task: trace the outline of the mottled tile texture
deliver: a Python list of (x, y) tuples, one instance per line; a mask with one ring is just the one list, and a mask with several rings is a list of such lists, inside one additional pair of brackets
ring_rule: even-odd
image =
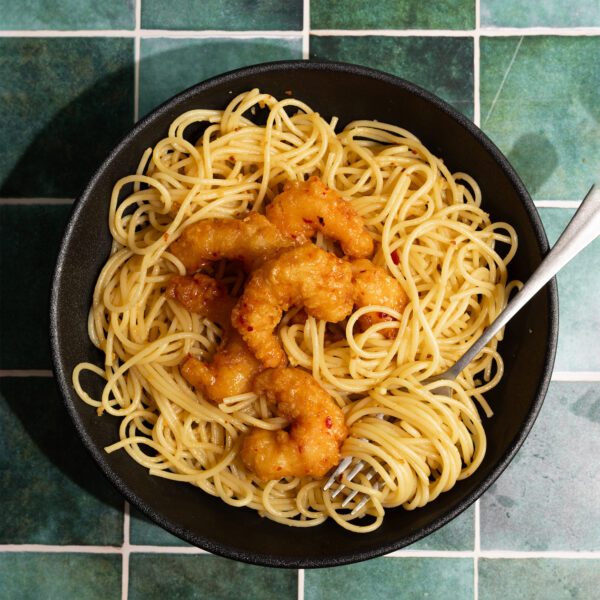
[(203, 599), (236, 600), (247, 598), (266, 600), (272, 600), (297, 597), (297, 574), (296, 570), (274, 569), (253, 566), (210, 555), (175, 555), (135, 554), (130, 557), (129, 600), (146, 600), (150, 598), (168, 598), (174, 600)]
[(63, 0), (59, 2), (55, 0), (0, 0), (0, 29), (58, 30), (101, 29), (134, 29), (134, 0)]
[(214, 39), (193, 40), (169, 39), (152, 39), (142, 40), (141, 49), (140, 102), (140, 115), (143, 115), (173, 95), (208, 78), (227, 71), (252, 64), (276, 60), (296, 59), (302, 56), (300, 39), (271, 39), (263, 38), (250, 40)]
[(596, 457), (600, 456), (600, 383), (553, 382), (537, 421), (523, 447), (506, 471), (481, 499), (481, 548), (523, 551), (581, 550), (600, 551), (600, 482)]
[[(600, 277), (600, 239), (596, 239), (557, 275), (559, 292), (559, 337), (555, 369), (561, 371), (600, 371), (600, 352), (596, 351), (600, 332)], [(554, 244), (574, 214), (575, 210), (546, 208), (539, 210), (550, 244)]]
[(186, 542), (168, 532), (152, 522), (133, 507), (131, 507), (130, 532), (130, 540), (132, 544), (141, 545), (178, 546), (189, 546)]
[(311, 28), (316, 29), (466, 29), (474, 27), (475, 17), (475, 0), (442, 0), (434, 2), (422, 2), (418, 0), (381, 0), (375, 4), (366, 0), (312, 0), (310, 4), (311, 14)]
[(26, 39), (0, 38), (0, 174), (0, 197), (73, 197), (78, 194), (109, 151), (131, 126), (133, 121), (133, 40), (118, 38), (38, 38)]
[(60, 240), (72, 206), (0, 206), (0, 221), (2, 232), (0, 241), (0, 369), (50, 369), (49, 330), (49, 303), (51, 279)]
[(399, 598), (434, 598), (438, 600), (464, 600), (473, 598), (473, 560), (467, 559), (426, 558), (421, 559), (409, 558), (381, 558), (353, 565), (327, 569), (305, 570), (305, 600), (330, 600), (333, 590), (336, 598), (352, 598), (352, 600), (395, 600)]
[(574, 559), (564, 560), (538, 559), (516, 560), (493, 560), (479, 559), (479, 600), (590, 600), (598, 597), (598, 588), (600, 581), (600, 560), (580, 560)]
[(192, 30), (197, 29), (220, 30), (301, 30), (303, 21), (303, 0), (226, 0), (172, 0), (168, 2), (164, 0), (142, 0), (142, 27), (152, 29), (169, 29)]
[(474, 546), (474, 509), (470, 508), (451, 521), (439, 530), (415, 543), (408, 547), (409, 550), (460, 551), (467, 550), (472, 550)]
[(54, 380), (43, 378), (20, 379), (4, 377), (0, 379), (0, 504), (2, 511), (0, 522), (0, 544), (75, 544), (118, 545), (122, 543), (123, 535), (122, 499), (107, 481), (87, 453), (79, 439), (58, 393)]
[(8, 553), (0, 553), (0, 594), (3, 600), (86, 600), (118, 600), (121, 596), (121, 559), (120, 555), (84, 554)]
[(408, 80), (438, 95), (471, 118), (473, 112), (473, 41), (467, 38), (393, 37), (361, 36), (312, 36), (310, 42), (310, 55), (312, 59), (343, 61), (364, 65), (392, 73)]
[(600, 3), (596, 0), (572, 0), (565, 2), (558, 0), (537, 0), (533, 2), (525, 2), (521, 0), (481, 0), (480, 6), (482, 26), (511, 27), (532, 27), (541, 26), (565, 28), (571, 27), (600, 25)]
[(481, 126), (507, 155), (533, 196), (538, 199), (581, 199), (597, 176), (600, 169), (600, 36), (582, 37), (531, 36), (521, 37), (481, 38)]

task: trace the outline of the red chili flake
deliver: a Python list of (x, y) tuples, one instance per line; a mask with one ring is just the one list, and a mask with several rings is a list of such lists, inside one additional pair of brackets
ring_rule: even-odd
[(324, 218), (320, 216), (318, 216), (319, 224), (322, 226), (324, 226)]
[(395, 265), (399, 264), (400, 260), (400, 258), (396, 250), (394, 250), (393, 252), (392, 250), (391, 256), (392, 260)]
[(314, 222), (311, 219), (303, 218), (303, 221), (308, 224), (312, 224)]
[(252, 330), (253, 332), (253, 328), (252, 326), (248, 326), (247, 329), (247, 331), (251, 332)]
[(325, 424), (328, 429), (330, 429), (332, 426), (332, 420), (330, 416), (327, 416), (325, 420)]

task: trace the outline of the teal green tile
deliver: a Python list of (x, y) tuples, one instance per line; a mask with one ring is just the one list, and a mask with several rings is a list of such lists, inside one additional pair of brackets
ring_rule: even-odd
[(600, 482), (596, 457), (600, 456), (600, 382), (553, 382), (534, 428), (519, 453), (508, 468), (482, 498), (480, 517), (482, 550), (553, 551), (600, 551)]
[[(561, 371), (600, 371), (600, 352), (589, 349), (596, 348), (600, 334), (600, 258), (600, 239), (597, 239), (558, 273), (559, 303), (559, 338), (555, 369)], [(575, 212), (569, 209), (546, 209), (539, 210), (550, 244), (554, 244)]]
[(481, 38), (481, 123), (484, 130), (505, 153), (534, 197), (540, 199), (581, 199), (597, 176), (600, 169), (600, 36), (574, 37), (548, 36)]
[(473, 116), (473, 40), (469, 38), (459, 38), (364, 36), (312, 36), (310, 40), (310, 56), (314, 59), (340, 61), (364, 65), (397, 75), (427, 89), (445, 100), (469, 117)]
[(474, 508), (472, 507), (459, 515), (443, 527), (430, 535), (409, 546), (409, 550), (462, 551), (474, 550)]
[(341, 567), (305, 571), (305, 600), (329, 600), (334, 595), (338, 598), (352, 598), (352, 600), (396, 600), (400, 598), (435, 598), (435, 600), (460, 600), (473, 598), (473, 561), (469, 559), (445, 558), (412, 558), (386, 557)]
[(31, 30), (76, 30), (99, 29), (134, 29), (134, 0), (105, 0), (98, 2), (91, 0), (62, 0), (58, 3), (54, 0), (21, 0), (17, 3), (13, 0), (0, 0), (1, 28), (6, 29)]
[(71, 206), (6, 206), (0, 206), (0, 225), (2, 232), (0, 239), (0, 369), (50, 369), (49, 340), (49, 301), (51, 277), (59, 245)]
[(116, 600), (121, 598), (121, 557), (117, 555), (58, 553), (54, 554), (42, 553), (0, 553), (0, 587), (2, 600)]
[(111, 149), (133, 124), (133, 40), (121, 38), (70, 38), (0, 38), (0, 174), (0, 197), (75, 197)]
[(249, 40), (233, 39), (179, 39), (142, 39), (141, 48), (140, 83), (140, 115), (144, 115), (159, 104), (175, 94), (208, 78), (236, 68), (262, 62), (302, 58), (301, 38), (293, 39), (258, 38)]
[(541, 26), (556, 27), (600, 26), (600, 2), (596, 0), (572, 0), (568, 2), (563, 2), (559, 0), (538, 0), (534, 2), (523, 2), (523, 0), (481, 0), (480, 6), (481, 22), (482, 26), (515, 27), (537, 27)]
[(73, 425), (59, 396), (54, 380), (45, 378), (20, 378), (2, 377), (0, 383), (0, 494), (3, 517), (0, 521), (0, 544), (73, 544), (118, 545), (122, 543), (123, 533), (122, 499), (98, 470), (77, 436)]
[(600, 586), (600, 560), (570, 559), (566, 560), (548, 559), (528, 559), (524, 560), (506, 559), (479, 559), (479, 600), (591, 600), (598, 597)]
[(150, 598), (169, 598), (169, 600), (191, 600), (195, 599), (236, 600), (242, 598), (266, 600), (290, 598), (297, 598), (297, 571), (259, 567), (210, 555), (136, 554), (130, 556), (129, 600), (146, 600)]
[(172, 0), (168, 2), (161, 0), (142, 0), (142, 27), (152, 29), (207, 30), (301, 30), (303, 26), (303, 0), (297, 0), (232, 0)]
[(131, 543), (137, 545), (170, 546), (189, 546), (188, 543), (173, 535), (152, 522), (135, 508), (131, 507), (130, 532), (130, 539)]
[(382, 0), (378, 2), (375, 9), (372, 1), (366, 0), (311, 0), (310, 5), (311, 28), (316, 29), (466, 29), (473, 28), (475, 23), (475, 0), (441, 0), (434, 2), (423, 2), (419, 0), (405, 0), (401, 3), (396, 0)]

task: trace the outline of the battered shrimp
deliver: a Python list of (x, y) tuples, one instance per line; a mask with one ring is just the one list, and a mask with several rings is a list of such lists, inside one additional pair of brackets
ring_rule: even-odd
[(188, 273), (196, 272), (208, 263), (222, 258), (241, 261), (245, 269), (249, 271), (255, 268), (280, 250), (294, 245), (294, 240), (281, 232), (264, 216), (256, 212), (251, 212), (243, 219), (217, 218), (201, 220), (191, 225), (184, 230), (179, 238), (170, 245), (170, 250), (184, 265)]
[[(380, 305), (389, 307), (399, 312), (403, 310), (408, 300), (407, 296), (399, 282), (382, 268), (374, 265), (371, 261), (364, 259), (352, 260), (352, 267), (354, 291), (354, 303), (358, 308), (371, 305)], [(394, 320), (390, 315), (382, 312), (370, 312), (360, 317), (358, 321), (359, 326), (363, 331), (376, 323)], [(390, 338), (395, 337), (397, 329), (390, 327), (379, 331), (385, 336)]]
[(241, 297), (232, 312), (232, 324), (239, 332), (257, 358), (267, 367), (284, 366), (288, 360), (275, 333), (275, 329), (282, 317), (283, 312), (293, 306), (303, 306), (309, 315), (332, 322), (339, 322), (351, 313), (353, 302), (352, 269), (349, 263), (311, 244), (284, 251), (281, 255), (268, 261), (251, 274)]
[(276, 413), (290, 421), (289, 430), (268, 431), (257, 428), (252, 429), (244, 438), (241, 450), (241, 458), (246, 467), (264, 481), (290, 477), (322, 477), (340, 461), (340, 446), (348, 435), (343, 412), (331, 397), (310, 374), (298, 368), (278, 368), (265, 370), (254, 379), (254, 391), (265, 398), (273, 406)]
[(282, 232), (299, 242), (306, 242), (318, 231), (340, 242), (343, 252), (348, 256), (363, 258), (372, 255), (374, 248), (373, 240), (365, 228), (362, 220), (349, 203), (340, 197), (337, 193), (326, 186), (316, 177), (311, 177), (307, 182), (287, 182), (282, 193), (278, 195), (266, 209), (267, 218)]
[(255, 357), (239, 334), (231, 325), (231, 312), (236, 300), (228, 295), (224, 287), (214, 279), (204, 274), (196, 274), (192, 276), (177, 276), (170, 281), (166, 292), (169, 297), (177, 299), (187, 310), (201, 315), (221, 325), (223, 332), (223, 340), (211, 362), (207, 364), (190, 355), (180, 367), (181, 374), (191, 385), (202, 392), (208, 400), (216, 404), (226, 397), (249, 392), (254, 376), (262, 369), (262, 365)]

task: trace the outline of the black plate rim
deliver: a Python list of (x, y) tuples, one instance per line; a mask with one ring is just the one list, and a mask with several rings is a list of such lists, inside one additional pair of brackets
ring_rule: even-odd
[(391, 74), (351, 63), (307, 60), (291, 60), (262, 63), (230, 71), (203, 81), (170, 98), (137, 122), (108, 155), (74, 203), (61, 243), (53, 275), (50, 299), (50, 337), (53, 372), (67, 410), (84, 445), (102, 472), (127, 501), (169, 532), (198, 547), (220, 556), (260, 566), (288, 568), (318, 568), (345, 565), (381, 556), (413, 543), (437, 530), (469, 507), (488, 489), (507, 467), (526, 439), (541, 409), (551, 378), (556, 354), (558, 335), (558, 292), (556, 278), (552, 279), (543, 290), (547, 295), (549, 339), (544, 358), (544, 366), (537, 392), (529, 412), (512, 444), (508, 447), (502, 458), (478, 487), (468, 494), (453, 508), (411, 536), (400, 538), (393, 543), (382, 545), (359, 552), (340, 550), (337, 555), (318, 559), (309, 557), (298, 559), (261, 552), (248, 553), (234, 546), (216, 543), (208, 537), (196, 535), (179, 527), (146, 504), (144, 500), (131, 491), (126, 482), (110, 467), (103, 449), (99, 448), (85, 428), (70, 398), (71, 378), (62, 366), (58, 325), (58, 297), (63, 267), (70, 241), (80, 215), (98, 181), (113, 159), (127, 143), (173, 105), (209, 87), (233, 81), (242, 76), (249, 76), (287, 69), (297, 71), (308, 69), (353, 74), (384, 81), (423, 98), (453, 118), (477, 140), (500, 167), (515, 189), (527, 213), (540, 251), (544, 256), (548, 251), (549, 245), (539, 214), (522, 181), (505, 156), (481, 129), (442, 99), (413, 83)]

